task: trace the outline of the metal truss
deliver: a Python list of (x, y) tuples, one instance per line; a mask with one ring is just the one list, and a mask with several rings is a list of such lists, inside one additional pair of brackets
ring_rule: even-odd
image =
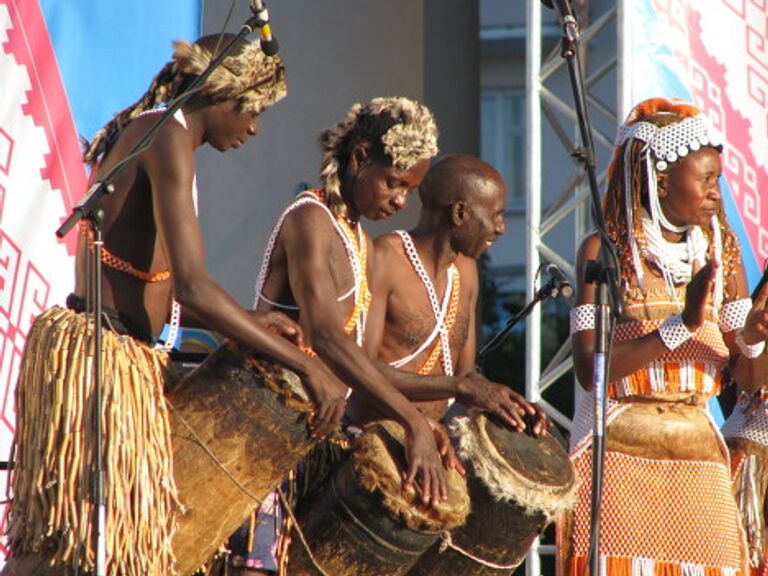
[[(544, 168), (542, 150), (561, 146), (570, 157), (577, 158), (581, 143), (566, 62), (561, 56), (559, 43), (546, 57), (542, 58), (542, 3), (538, 0), (527, 0), (526, 79), (526, 132), (528, 138), (526, 156), (526, 216), (527, 242), (526, 271), (527, 301), (533, 300), (537, 272), (542, 262), (550, 262), (561, 268), (575, 286), (574, 260), (576, 248), (588, 229), (590, 192), (584, 168), (578, 161), (574, 162), (572, 173), (555, 199), (543, 207), (542, 172)], [(581, 32), (579, 44), (582, 74), (597, 157), (598, 179), (602, 191), (608, 158), (612, 150), (618, 112), (624, 109), (621, 64), (626, 43), (622, 36), (624, 12), (621, 1), (573, 0), (573, 5)], [(526, 395), (529, 400), (538, 402), (555, 422), (570, 431), (571, 419), (555, 396), (545, 394), (553, 384), (572, 369), (570, 339), (564, 342), (549, 363), (542, 368), (541, 355), (542, 347), (541, 310), (537, 307), (528, 318), (526, 328)], [(541, 575), (541, 555), (554, 554), (554, 545), (536, 542), (526, 558), (526, 576)], [(567, 253), (557, 252), (548, 241), (548, 236), (555, 230), (563, 231), (567, 227), (571, 229), (574, 248)], [(574, 378), (577, 399), (581, 391)], [(545, 141), (544, 133), (555, 135)], [(615, 34), (607, 43), (604, 39), (610, 34)]]

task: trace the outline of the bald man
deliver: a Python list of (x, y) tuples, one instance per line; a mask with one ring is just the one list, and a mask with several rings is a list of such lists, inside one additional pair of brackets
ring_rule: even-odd
[[(497, 416), (519, 432), (529, 428), (537, 436), (549, 426), (543, 411), (506, 386), (490, 382), (475, 370), (476, 339), (475, 332), (478, 279), (476, 260), (505, 230), (506, 186), (500, 174), (487, 163), (469, 156), (453, 155), (445, 157), (431, 167), (419, 188), (422, 210), (418, 226), (409, 232), (399, 231), (379, 237), (375, 242), (374, 264), (370, 288), (373, 296), (366, 327), (365, 349), (377, 361), (385, 375), (430, 419), (439, 420), (444, 416), (450, 399), (454, 398), (467, 406), (480, 408)], [(360, 425), (383, 416), (372, 403), (353, 393), (349, 400), (347, 414), (353, 423)]]

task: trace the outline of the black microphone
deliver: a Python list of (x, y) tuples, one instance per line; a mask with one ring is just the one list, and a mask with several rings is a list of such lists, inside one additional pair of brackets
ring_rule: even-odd
[(273, 35), (271, 29), (268, 10), (262, 0), (250, 0), (250, 8), (253, 14), (257, 19), (256, 25), (259, 30), (261, 48), (265, 55), (269, 56), (273, 56), (277, 54), (279, 48), (277, 40)]
[(572, 12), (569, 0), (542, 0), (543, 5), (550, 9), (554, 9), (559, 13), (562, 20), (562, 24), (567, 38), (571, 43), (577, 42), (579, 36), (577, 22)]
[(551, 279), (549, 283), (552, 287), (552, 291), (558, 293), (553, 295), (559, 294), (566, 298), (572, 297), (574, 292), (572, 285), (563, 272), (554, 264), (548, 264), (545, 269), (550, 276)]

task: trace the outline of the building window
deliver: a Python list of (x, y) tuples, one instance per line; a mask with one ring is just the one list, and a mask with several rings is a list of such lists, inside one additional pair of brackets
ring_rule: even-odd
[(508, 190), (508, 208), (514, 210), (524, 209), (525, 196), (525, 91), (521, 89), (505, 88), (483, 88), (481, 98), (481, 155), (484, 160), (492, 165), (501, 173), (507, 184)]

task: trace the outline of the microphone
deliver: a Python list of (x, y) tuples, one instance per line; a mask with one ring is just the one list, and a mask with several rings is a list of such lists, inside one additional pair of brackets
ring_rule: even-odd
[(265, 55), (269, 56), (273, 56), (277, 54), (279, 48), (277, 40), (273, 35), (269, 21), (269, 14), (267, 9), (262, 0), (250, 0), (250, 8), (255, 18), (257, 19), (256, 26), (259, 30), (261, 48)]
[(552, 296), (562, 295), (563, 297), (568, 298), (572, 297), (574, 292), (572, 285), (563, 272), (554, 264), (549, 264), (545, 267), (545, 271), (550, 275), (550, 280), (547, 285), (552, 293)]

